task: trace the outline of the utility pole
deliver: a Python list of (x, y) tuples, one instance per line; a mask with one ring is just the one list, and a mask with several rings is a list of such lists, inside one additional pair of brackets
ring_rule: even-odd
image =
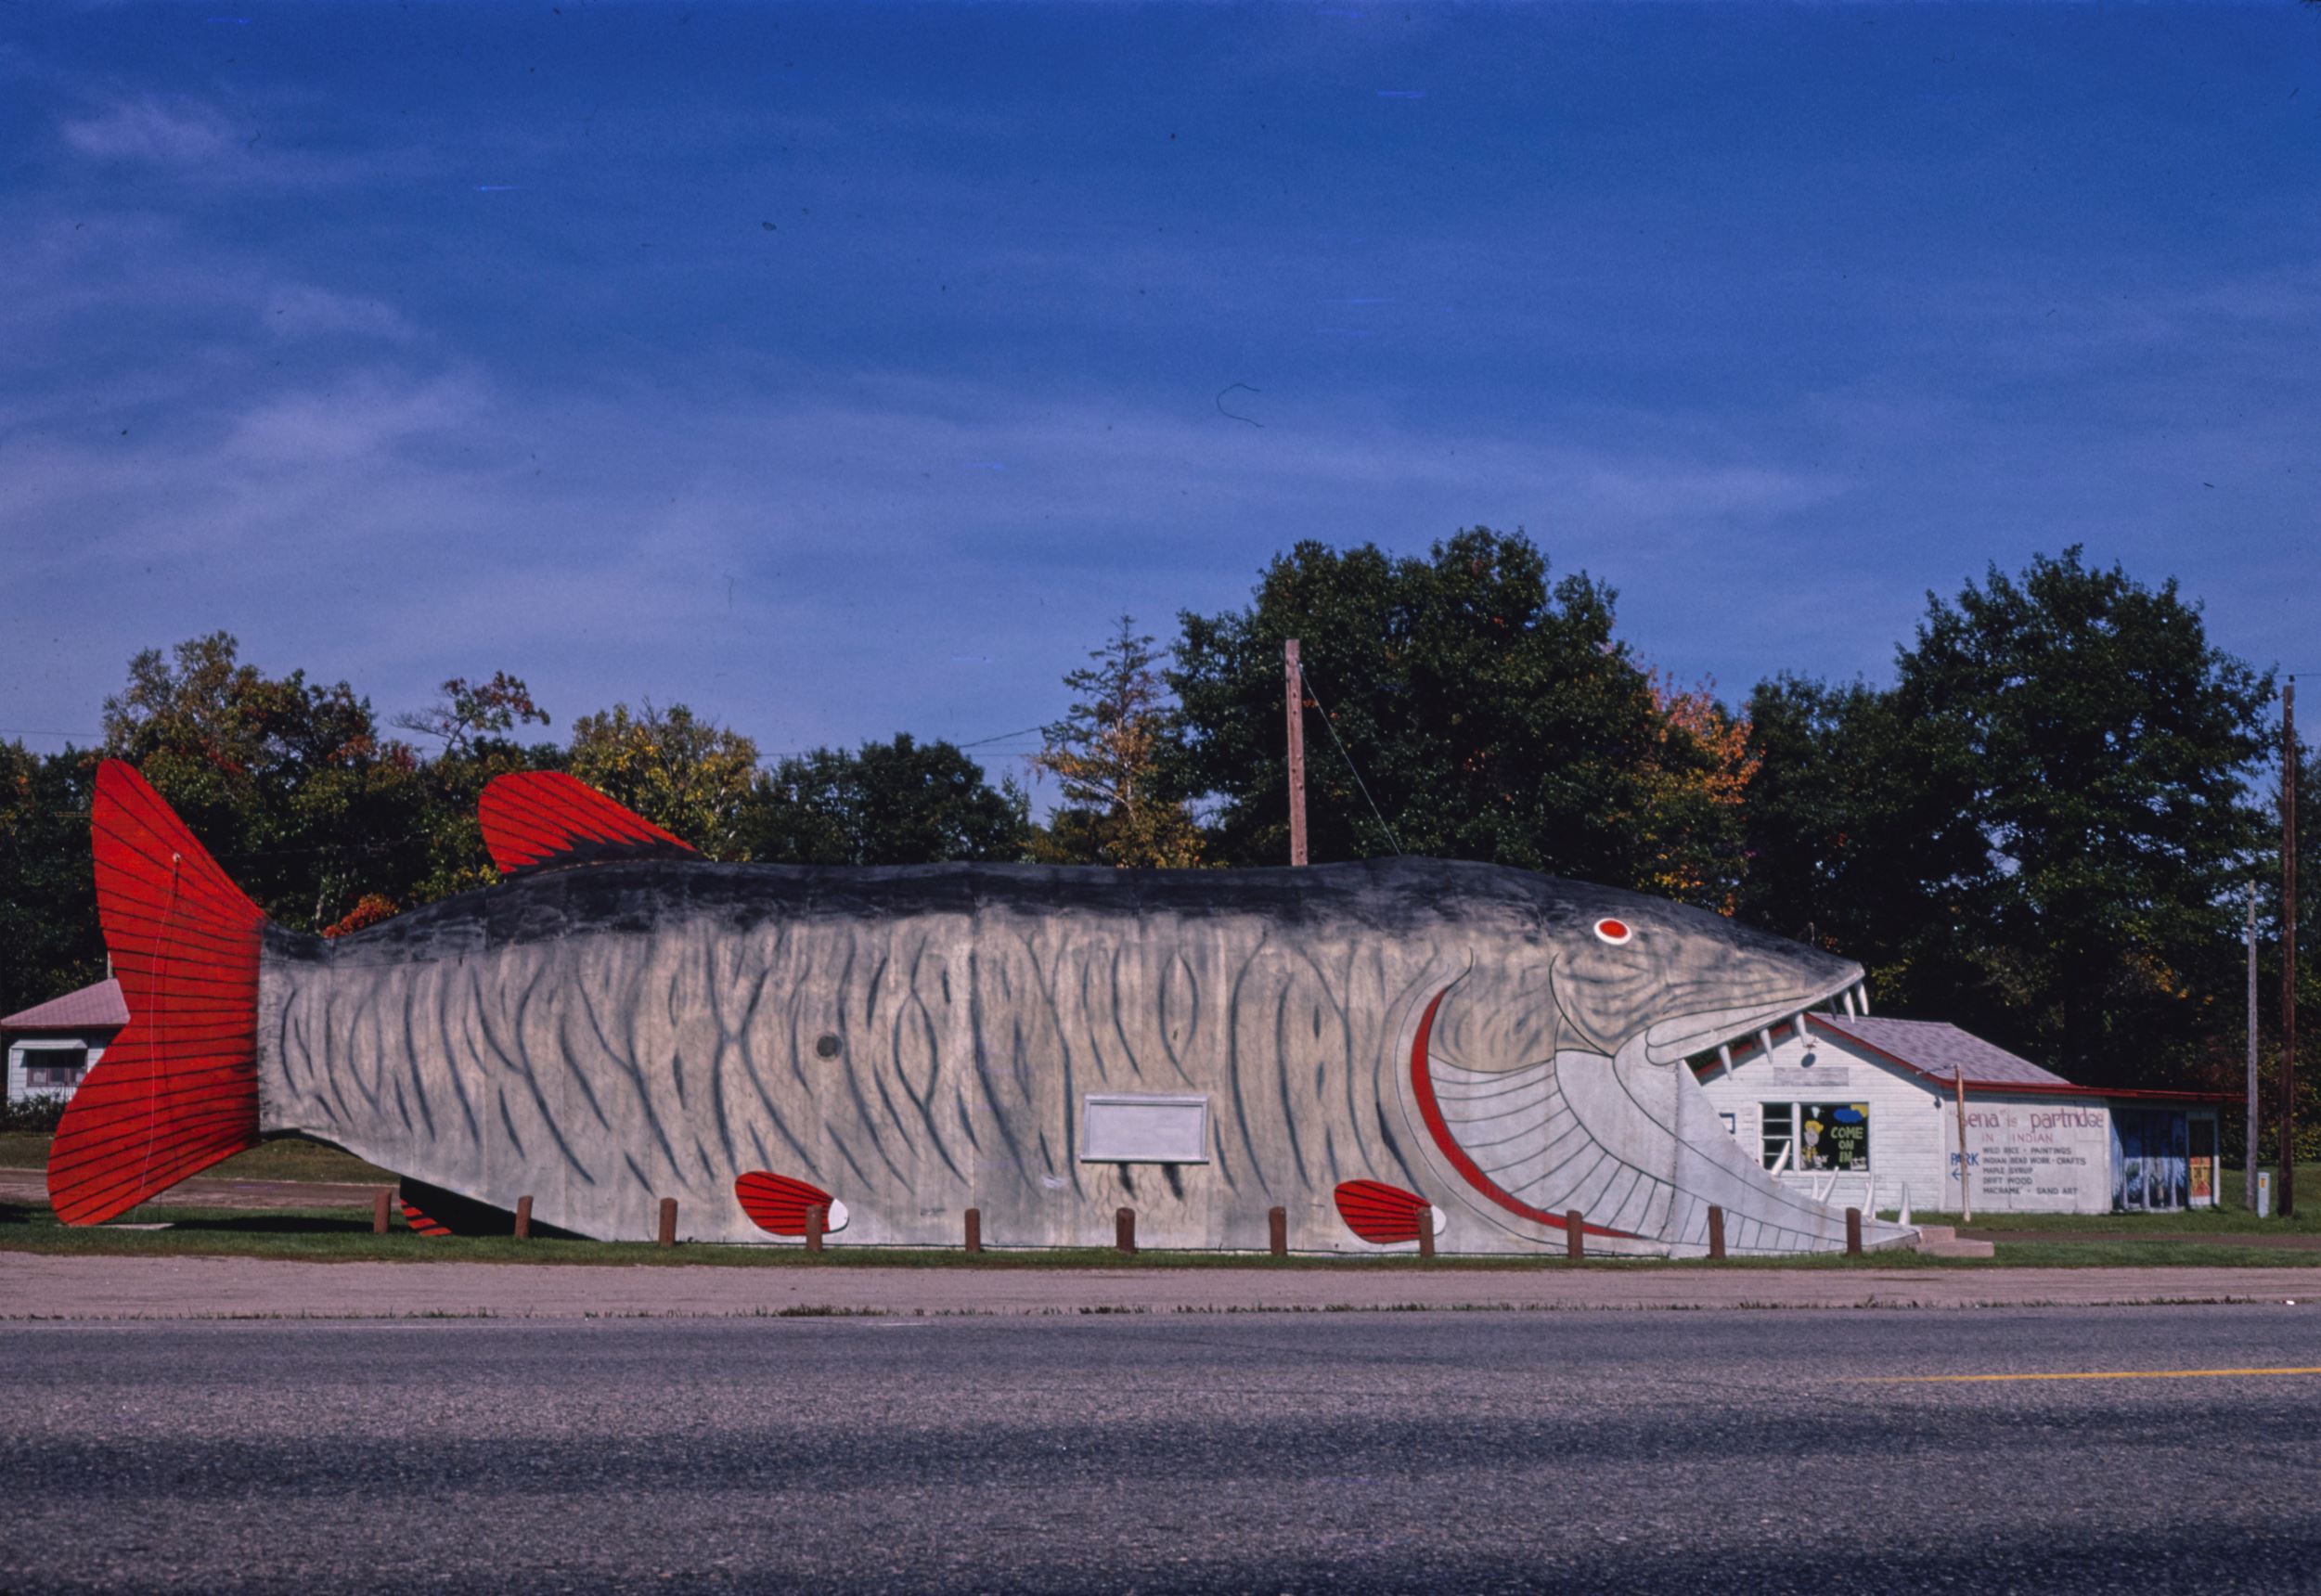
[(1291, 866), (1301, 867), (1309, 863), (1305, 794), (1306, 778), (1302, 707), (1303, 692), (1299, 639), (1290, 638), (1283, 643)]
[(2244, 1206), (2250, 1214), (2255, 1211), (2258, 1161), (2260, 1075), (2258, 998), (2259, 985), (2256, 942), (2257, 886), (2252, 880), (2248, 885), (2246, 937), (2247, 987), (2246, 1145), (2244, 1152)]
[(2285, 683), (2283, 691), (2282, 857), (2283, 881), (2281, 1057), (2279, 1074), (2280, 1104), (2277, 1115), (2280, 1168), (2278, 1213), (2285, 1219), (2294, 1215), (2297, 926), (2296, 875), (2298, 755), (2293, 716), (2294, 677)]

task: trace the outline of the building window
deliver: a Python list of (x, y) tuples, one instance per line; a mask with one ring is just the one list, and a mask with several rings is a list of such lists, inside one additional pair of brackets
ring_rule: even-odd
[(1865, 1172), (1871, 1169), (1867, 1103), (1814, 1103), (1768, 1102), (1761, 1105), (1761, 1157), (1766, 1169)]
[(88, 1049), (84, 1047), (23, 1049), (20, 1055), (25, 1064), (25, 1084), (28, 1089), (62, 1089), (77, 1088), (86, 1068)]
[(1788, 1167), (1797, 1167), (1799, 1160), (1791, 1146), (1795, 1133), (1794, 1104), (1767, 1102), (1761, 1105), (1761, 1127), (1762, 1157), (1765, 1167), (1770, 1170), (1784, 1165), (1784, 1152), (1790, 1154), (1786, 1161)]
[(1804, 1105), (1805, 1119), (1803, 1139), (1808, 1158), (1805, 1167), (1822, 1170), (1866, 1171), (1870, 1168), (1867, 1104), (1847, 1104)]

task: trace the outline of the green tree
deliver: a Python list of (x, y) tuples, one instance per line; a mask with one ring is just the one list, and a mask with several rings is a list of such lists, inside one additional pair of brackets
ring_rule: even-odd
[(2209, 1033), (2237, 1025), (2236, 895), (2270, 822), (2250, 801), (2253, 763), (2263, 752), (2270, 680), (2209, 643), (2199, 611), (2171, 581), (2150, 588), (2114, 568), (2089, 568), (2077, 546), (2010, 575), (1994, 568), (1950, 602), (1934, 595), (1889, 691), (1772, 681), (1751, 701), (1763, 770), (1750, 817), (1751, 876), (1745, 907), (1777, 930), (1800, 925), (1868, 963), (1889, 1007), (1960, 1023), (2097, 1086), (2166, 1077)]
[(1023, 858), (1030, 830), (1025, 795), (1011, 781), (994, 789), (974, 759), (946, 740), (922, 744), (904, 733), (888, 742), (866, 742), (855, 753), (823, 748), (785, 759), (755, 782), (742, 827), (746, 856), (761, 861), (826, 865), (896, 865)]
[(1987, 844), (1980, 869), (1966, 882), (2000, 950), (1999, 967), (2038, 993), (2032, 1033), (2074, 1076), (2091, 1081), (2201, 1029), (2201, 1005), (2227, 989), (2217, 953), (2229, 946), (2230, 886), (2244, 876), (2263, 827), (2246, 783), (2263, 744), (2263, 720), (2272, 682), (2209, 643), (2200, 613), (2170, 579), (2155, 591), (2119, 569), (2090, 569), (2074, 545), (2058, 559), (2035, 557), (2018, 580), (1992, 567), (1981, 587), (1969, 584), (1952, 605), (1931, 598), (1915, 646), (1900, 659), (1897, 708), (1973, 781), (1968, 806)]
[(369, 705), (345, 683), (310, 685), (302, 670), (274, 678), (239, 659), (237, 639), (221, 632), (178, 644), (168, 655), (147, 650), (132, 659), (128, 687), (105, 701), (106, 753), (135, 765), (251, 897), (277, 921), (303, 930), (329, 926), (367, 892), (403, 901), (424, 869), (426, 847), (421, 822), (425, 801), (417, 755), (406, 744), (381, 739)]
[(578, 778), (699, 849), (708, 858), (731, 860), (745, 856), (744, 814), (750, 801), (758, 755), (753, 740), (698, 716), (682, 702), (662, 709), (646, 701), (640, 713), (633, 715), (625, 704), (574, 721), (568, 768)]
[(501, 670), (486, 681), (472, 682), (463, 677), (449, 678), (441, 685), (436, 701), (425, 709), (398, 715), (393, 725), (439, 742), (442, 757), (456, 757), (471, 753), (480, 742), (505, 742), (509, 733), (523, 724), (551, 725), (550, 716), (535, 703), (524, 681)]
[(1740, 869), (1739, 797), (1748, 779), (1734, 721), (1702, 695), (1666, 692), (1614, 636), (1613, 591), (1580, 573), (1549, 584), (1547, 560), (1527, 537), (1476, 527), (1435, 544), (1424, 557), (1393, 559), (1370, 544), (1341, 551), (1303, 542), (1265, 569), (1249, 609), (1210, 616), (1186, 613), (1170, 682), (1179, 697), (1180, 736), (1167, 769), (1175, 791), (1206, 795), (1214, 804), (1213, 851), (1231, 864), (1277, 864), (1287, 860), (1282, 642), (1299, 637), (1305, 664), (1309, 848), (1315, 861), (1404, 853), (1477, 859), (1667, 892), (1721, 908), (1731, 901)]
[(0, 1015), (16, 1011), (103, 977), (104, 949), (96, 909), (90, 846), (89, 810), (97, 756), (72, 749), (45, 757), (14, 741), (0, 744)]
[(1122, 615), (1113, 638), (1088, 656), (1093, 664), (1066, 674), (1064, 687), (1077, 697), (1064, 718), (1042, 728), (1042, 749), (1030, 759), (1036, 771), (1058, 779), (1063, 804), (1034, 845), (1035, 856), (1049, 862), (1173, 869), (1192, 868), (1203, 862), (1201, 835), (1180, 796), (1169, 792), (1164, 762), (1173, 731), (1153, 637), (1137, 633), (1132, 616)]
[(403, 907), (488, 885), (500, 879), (482, 835), (479, 808), (483, 790), (496, 777), (517, 771), (564, 767), (567, 756), (555, 743), (520, 744), (515, 736), (526, 724), (551, 725), (550, 715), (537, 705), (524, 681), (501, 670), (486, 680), (452, 677), (442, 684), (435, 701), (427, 708), (397, 716), (393, 724), (440, 745), (422, 771), (426, 807), (422, 826), (427, 862)]

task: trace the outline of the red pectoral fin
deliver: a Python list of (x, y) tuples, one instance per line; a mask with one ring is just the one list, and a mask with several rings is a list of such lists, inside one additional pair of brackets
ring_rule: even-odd
[(832, 1207), (832, 1195), (806, 1182), (762, 1171), (745, 1173), (735, 1181), (735, 1193), (749, 1218), (762, 1229), (781, 1236), (805, 1236), (806, 1229), (806, 1215), (809, 1207)]
[(642, 858), (699, 858), (698, 852), (689, 844), (569, 775), (560, 772), (525, 772), (502, 775), (486, 785), (479, 803), (479, 818), (495, 864), (508, 875), (587, 864)]
[(1361, 1240), (1380, 1246), (1418, 1240), (1421, 1216), (1431, 1208), (1425, 1198), (1383, 1182), (1357, 1179), (1338, 1184), (1334, 1191), (1334, 1200), (1343, 1220)]

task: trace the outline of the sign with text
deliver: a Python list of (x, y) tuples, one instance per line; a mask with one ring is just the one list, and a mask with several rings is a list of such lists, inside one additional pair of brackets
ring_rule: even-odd
[[(2108, 1111), (2102, 1105), (1975, 1102), (1970, 1096), (1966, 1113), (1968, 1165), (1972, 1173), (1971, 1200), (1976, 1212), (2108, 1212), (2111, 1206), (2110, 1131)], [(1946, 1115), (1951, 1207), (1956, 1205), (1958, 1165), (1955, 1117)]]

